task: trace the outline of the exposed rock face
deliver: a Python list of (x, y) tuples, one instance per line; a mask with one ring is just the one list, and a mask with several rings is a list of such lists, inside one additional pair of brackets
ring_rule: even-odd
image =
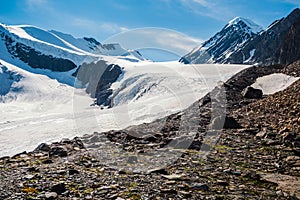
[(115, 82), (122, 73), (121, 67), (117, 65), (112, 64), (107, 67), (99, 81), (97, 86), (96, 91), (97, 105), (103, 105), (112, 107), (112, 97), (110, 98), (111, 94), (112, 96), (113, 91), (114, 90), (110, 89), (111, 84)]
[(291, 26), (283, 43), (280, 50), (280, 63), (284, 64), (288, 64), (300, 59), (300, 14), (298, 14), (298, 18), (295, 23)]
[(10, 53), (21, 60), (26, 63), (33, 68), (48, 69), (52, 71), (63, 72), (71, 70), (77, 67), (72, 61), (66, 59), (60, 58), (56, 58), (50, 55), (45, 55), (41, 53), (30, 47), (20, 43), (14, 43), (13, 39), (6, 35), (2, 34), (2, 36), (5, 40), (5, 44), (9, 52)]
[(96, 98), (96, 102), (94, 102), (98, 105), (102, 105), (111, 107), (112, 105), (112, 99), (113, 97), (111, 96), (113, 92), (110, 88), (111, 84), (115, 82), (122, 73), (122, 70), (120, 66), (112, 64), (108, 65), (106, 61), (100, 60), (98, 62), (94, 63), (87, 64), (85, 63), (81, 66), (77, 70), (74, 75), (80, 81), (82, 85), (88, 85), (86, 89), (87, 93), (88, 93), (92, 96), (90, 97)]
[[(195, 49), (190, 53), (181, 58), (180, 61), (186, 64), (191, 63), (195, 64), (206, 63), (217, 63), (221, 62), (229, 56), (233, 52), (239, 48), (245, 41), (252, 37), (256, 35), (258, 30), (262, 30), (260, 27), (249, 20), (241, 18), (236, 18), (227, 24), (223, 29), (201, 45), (200, 47)], [(251, 26), (255, 26), (256, 30), (253, 30)]]
[(93, 44), (97, 45), (101, 45), (102, 44), (95, 39), (90, 37), (91, 38), (85, 37), (83, 39)]

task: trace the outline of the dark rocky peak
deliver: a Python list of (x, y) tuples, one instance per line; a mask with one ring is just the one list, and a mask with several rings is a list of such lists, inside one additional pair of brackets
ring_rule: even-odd
[(240, 64), (244, 63), (249, 64), (255, 64), (268, 65), (281, 64), (285, 65), (290, 63), (300, 58), (299, 42), (299, 37), (300, 33), (299, 29), (300, 17), (300, 9), (297, 8), (291, 12), (288, 16), (279, 20), (274, 21), (266, 30), (261, 32), (257, 35), (246, 42), (243, 45), (224, 60), (218, 61), (225, 63), (233, 63)]
[(286, 31), (295, 23), (299, 20), (300, 13), (300, 9), (298, 8), (294, 10), (288, 15), (288, 16), (279, 20), (274, 21), (266, 30), (265, 32), (270, 33), (275, 33), (277, 34)]
[(241, 17), (237, 17), (232, 20), (227, 24), (223, 28), (220, 32), (216, 33), (213, 37), (203, 43), (202, 45), (180, 59), (180, 62), (187, 63), (185, 64), (191, 63), (195, 64), (208, 63), (214, 63), (223, 62), (228, 56), (242, 45), (246, 41), (254, 36), (262, 30), (261, 27), (250, 20)]
[(208, 40), (203, 43), (202, 47), (210, 47), (219, 43), (225, 40), (231, 39), (235, 37), (235, 34), (239, 34), (244, 39), (245, 39), (263, 30), (262, 29), (259, 25), (258, 25), (251, 21), (251, 20), (239, 17), (236, 17), (223, 27), (223, 29)]
[(95, 39), (91, 37), (90, 38), (86, 37), (82, 38), (90, 43), (97, 45), (101, 45), (102, 44)]

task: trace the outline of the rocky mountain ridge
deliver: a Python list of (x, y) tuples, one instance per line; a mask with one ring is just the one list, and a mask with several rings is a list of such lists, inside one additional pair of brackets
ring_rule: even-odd
[[(247, 37), (243, 37), (243, 35), (238, 34), (240, 30), (229, 32), (231, 39), (219, 42), (215, 47), (206, 49), (201, 46), (183, 57), (180, 62), (197, 64), (202, 63), (211, 63), (252, 64), (268, 65), (279, 64), (287, 65), (299, 59), (299, 37), (300, 9), (296, 8), (286, 17), (275, 21), (266, 29), (256, 34), (247, 35)], [(216, 34), (216, 35), (206, 42), (204, 44), (217, 37), (219, 33)], [(220, 33), (226, 31), (226, 25)], [(229, 41), (231, 45), (226, 45)]]
[(233, 52), (240, 48), (244, 42), (258, 34), (262, 29), (262, 28), (257, 25), (253, 22), (249, 20), (242, 18), (238, 17), (229, 22), (221, 31), (217, 33), (211, 38), (203, 43), (200, 47), (196, 48), (190, 53), (180, 59), (180, 62), (186, 63), (186, 64), (190, 63), (194, 64), (199, 63), (222, 63), (221, 61), (227, 58)]

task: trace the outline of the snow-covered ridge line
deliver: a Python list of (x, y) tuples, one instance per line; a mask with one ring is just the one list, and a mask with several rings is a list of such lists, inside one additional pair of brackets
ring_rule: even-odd
[(32, 48), (42, 54), (52, 56), (56, 58), (61, 58), (65, 59), (70, 60), (76, 64), (77, 66), (82, 64), (84, 62), (89, 62), (96, 61), (104, 55), (111, 56), (130, 56), (134, 58), (138, 61), (140, 60), (144, 60), (142, 56), (133, 51), (126, 50), (119, 44), (101, 44), (92, 38), (74, 38), (73, 36), (55, 31), (47, 31), (35, 26), (27, 25), (5, 25), (0, 23), (0, 31), (11, 38), (15, 43), (20, 43)]
[[(34, 46), (35, 43), (32, 43), (35, 42), (36, 42), (57, 48), (61, 49), (64, 51), (66, 51), (72, 54), (83, 55), (92, 55), (91, 53), (85, 52), (81, 50), (83, 52), (73, 50), (60, 46), (47, 42), (37, 39), (28, 34), (24, 29), (25, 28), (31, 27), (32, 28), (38, 28), (36, 27), (27, 25), (23, 26), (24, 25), (20, 25), (16, 26), (7, 26), (3, 27), (6, 28), (10, 33), (14, 34), (14, 35), (16, 39), (20, 39), (23, 42), (35, 47), (36, 48), (40, 47), (38, 45)], [(56, 37), (60, 40), (63, 40), (58, 37)], [(37, 50), (41, 50), (42, 48), (41, 49), (37, 49)], [(31, 41), (33, 41), (32, 42), (28, 42)]]

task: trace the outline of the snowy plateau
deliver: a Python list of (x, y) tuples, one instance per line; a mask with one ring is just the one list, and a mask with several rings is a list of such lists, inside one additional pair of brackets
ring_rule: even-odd
[[(80, 39), (55, 31), (47, 31), (31, 26), (9, 26), (1, 24), (0, 29), (1, 38), (0, 43), (0, 82), (1, 86), (0, 95), (0, 156), (13, 155), (25, 150), (30, 151), (42, 142), (52, 142), (67, 138), (105, 131), (113, 129), (118, 130), (132, 125), (150, 122), (154, 120), (182, 110), (190, 105), (215, 87), (219, 81), (225, 81), (239, 71), (248, 67), (247, 65), (204, 64), (186, 65), (176, 61), (170, 62), (153, 62), (145, 59), (136, 51), (123, 49), (120, 44), (102, 44), (90, 38)], [(86, 92), (85, 87), (72, 74), (85, 62), (96, 62), (101, 60), (109, 64), (121, 66), (122, 72), (118, 79), (109, 86), (112, 91), (114, 107), (110, 108), (93, 105), (95, 100)], [(66, 71), (56, 71), (40, 68), (34, 68), (15, 54), (8, 50), (8, 45), (13, 48), (22, 45), (39, 52), (38, 55), (45, 55), (56, 58), (71, 60), (77, 67)]]

